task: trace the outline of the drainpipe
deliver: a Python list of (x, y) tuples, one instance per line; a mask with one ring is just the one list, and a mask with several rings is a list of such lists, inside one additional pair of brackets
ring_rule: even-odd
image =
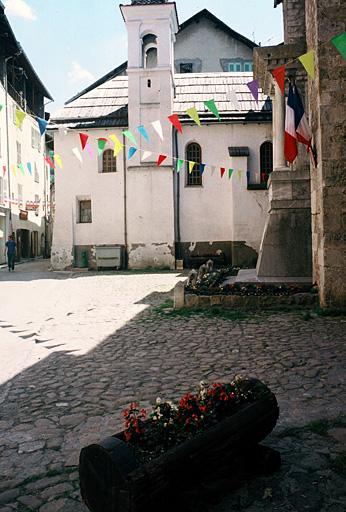
[(127, 219), (127, 173), (126, 150), (126, 140), (124, 134), (123, 136), (123, 144), (124, 148), (123, 155), (123, 164), (124, 186), (124, 243), (125, 247), (124, 262), (125, 269), (127, 269), (128, 265), (128, 242)]
[[(181, 241), (180, 218), (180, 173), (174, 173), (175, 177), (175, 219), (176, 231), (175, 236), (176, 240), (175, 241), (175, 245), (176, 259), (181, 259)], [(178, 137), (178, 133), (176, 129), (174, 129), (174, 134), (173, 149), (174, 157), (179, 159)]]

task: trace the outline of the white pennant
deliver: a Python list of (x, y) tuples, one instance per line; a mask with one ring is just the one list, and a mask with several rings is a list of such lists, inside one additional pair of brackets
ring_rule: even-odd
[(83, 162), (82, 157), (78, 148), (76, 147), (72, 149), (72, 151), (73, 153), (80, 162), (82, 164)]
[(159, 136), (162, 141), (163, 141), (163, 131), (162, 126), (160, 121), (159, 120), (151, 123), (153, 127)]
[(150, 151), (144, 151), (142, 158), (142, 161), (147, 160), (152, 154), (152, 152)]
[(236, 91), (233, 89), (229, 88), (228, 93), (228, 97), (232, 104), (233, 104), (233, 108), (236, 110), (241, 110), (239, 101), (237, 97)]
[(216, 166), (211, 166), (211, 175), (213, 176), (216, 170)]

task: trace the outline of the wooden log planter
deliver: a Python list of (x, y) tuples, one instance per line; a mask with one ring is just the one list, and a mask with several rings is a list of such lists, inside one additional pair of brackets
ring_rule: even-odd
[[(241, 405), (237, 411), (214, 426), (186, 441), (147, 463), (139, 463), (131, 446), (124, 442), (124, 436), (122, 432), (81, 450), (79, 467), (81, 496), (91, 512), (140, 512), (148, 510), (168, 510), (169, 496), (175, 496), (221, 473), (224, 480), (227, 475), (229, 485), (227, 489), (237, 486), (237, 481), (245, 481), (249, 475), (270, 473), (279, 469), (281, 462), (279, 453), (258, 444), (272, 431), (276, 424), (279, 414), (279, 409), (275, 395), (269, 391), (266, 395), (257, 400)], [(186, 508), (174, 506), (175, 510), (182, 511)]]

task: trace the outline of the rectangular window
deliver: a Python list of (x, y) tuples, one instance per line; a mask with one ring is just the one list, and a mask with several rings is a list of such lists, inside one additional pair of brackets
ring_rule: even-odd
[(92, 223), (92, 221), (91, 200), (80, 200), (79, 203), (79, 222), (82, 223)]
[(244, 72), (252, 72), (253, 70), (253, 63), (251, 62), (245, 62), (244, 65)]
[(180, 73), (193, 73), (193, 63), (180, 63)]
[(21, 152), (21, 143), (17, 141), (16, 143), (17, 149), (17, 165), (21, 164), (22, 163)]
[(34, 164), (34, 181), (37, 183), (39, 183), (40, 179), (39, 181), (39, 173), (38, 171), (36, 161)]
[(242, 70), (242, 66), (240, 62), (233, 62), (229, 63), (229, 71), (232, 72), (241, 72)]
[(18, 185), (18, 206), (20, 209), (23, 205), (23, 185), (19, 184)]

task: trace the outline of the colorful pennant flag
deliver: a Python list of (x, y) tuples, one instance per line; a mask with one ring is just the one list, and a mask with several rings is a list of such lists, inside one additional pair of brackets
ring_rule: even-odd
[(159, 136), (162, 141), (163, 141), (163, 131), (162, 126), (160, 121), (159, 120), (151, 123), (154, 129)]
[(30, 162), (27, 163), (27, 168), (30, 175), (32, 175), (32, 166)]
[(202, 163), (199, 165), (199, 170), (201, 175), (203, 175), (203, 174), (205, 170), (206, 164)]
[(6, 169), (7, 170), (5, 165), (3, 165), (3, 177), (4, 177), (6, 173)]
[(152, 152), (150, 151), (144, 151), (142, 158), (142, 161), (147, 160), (152, 154)]
[(75, 156), (80, 162), (82, 164), (83, 162), (82, 157), (78, 148), (76, 147), (72, 149), (72, 151)]
[(331, 42), (336, 48), (345, 60), (346, 60), (346, 31), (336, 36), (331, 39)]
[(137, 148), (135, 147), (130, 147), (128, 153), (128, 160), (130, 160), (134, 155), (137, 152)]
[(115, 134), (111, 134), (109, 137), (109, 138), (114, 144), (114, 158), (115, 156), (116, 158), (123, 148), (123, 144), (121, 142)]
[(58, 167), (62, 170), (63, 169), (62, 160), (59, 154), (54, 154), (54, 161)]
[(228, 172), (228, 176), (230, 180), (231, 179), (234, 171), (235, 170), (230, 168)]
[(211, 175), (213, 176), (214, 175), (216, 170), (216, 166), (211, 166)]
[(191, 174), (194, 168), (196, 163), (191, 161), (187, 162), (189, 163), (189, 173)]
[(238, 170), (238, 172), (237, 170), (238, 178), (241, 182), (242, 176), (242, 170)]
[(17, 108), (16, 109), (16, 124), (17, 128), (21, 128), (24, 120), (26, 116), (26, 113)]
[(257, 103), (258, 103), (259, 89), (259, 82), (256, 78), (255, 80), (251, 81), (246, 84), (250, 91), (256, 102)]
[(181, 170), (183, 166), (184, 162), (184, 160), (182, 159), (178, 159), (177, 162), (176, 167), (176, 171), (178, 174)]
[(3, 108), (3, 104), (0, 104), (0, 113), (2, 109)]
[(44, 119), (38, 117), (37, 120), (38, 123), (41, 136), (45, 133), (47, 125), (48, 125), (48, 121), (47, 121)]
[(86, 146), (86, 145), (89, 137), (90, 136), (84, 133), (79, 133), (80, 140), (81, 142), (82, 150), (84, 150)]
[(285, 78), (286, 66), (284, 65), (281, 66), (272, 70), (272, 74), (274, 77), (283, 95), (284, 95), (285, 91)]
[(196, 108), (194, 107), (191, 108), (186, 111), (186, 112), (193, 121), (199, 126), (201, 126), (201, 124), (198, 112)]
[(124, 136), (130, 140), (134, 145), (135, 146), (137, 146), (137, 142), (134, 136), (131, 131), (127, 130), (126, 130), (122, 132)]
[(15, 165), (12, 165), (12, 171), (14, 176), (18, 175), (17, 174), (17, 170)]
[(172, 124), (177, 130), (178, 132), (183, 133), (183, 129), (181, 123), (177, 114), (174, 114), (168, 117), (169, 120)]
[(157, 166), (159, 166), (167, 159), (167, 155), (160, 154), (157, 161)]
[(207, 108), (219, 119), (220, 122), (221, 118), (219, 112), (214, 100), (212, 99), (210, 100), (204, 102), (204, 103)]
[(143, 125), (139, 125), (137, 129), (139, 132), (147, 142), (150, 142), (150, 138), (147, 131)]
[(226, 171), (226, 169), (222, 167), (221, 167), (220, 170), (221, 177), (222, 179), (224, 175)]
[(99, 138), (97, 139), (98, 143), (98, 152), (100, 156), (103, 152), (107, 142), (107, 139), (105, 138)]
[(313, 79), (315, 78), (315, 54), (314, 50), (312, 50), (298, 58), (299, 60), (302, 64), (310, 77)]
[(25, 174), (25, 171), (23, 166), (21, 162), (19, 165), (18, 163), (18, 167), (24, 177)]
[(45, 160), (46, 162), (51, 168), (55, 169), (55, 165), (51, 158), (49, 156), (45, 156)]
[(86, 145), (86, 148), (91, 159), (92, 157), (93, 159), (93, 153), (91, 145), (88, 142)]
[(300, 142), (306, 145), (310, 152), (312, 135), (310, 127), (308, 123), (303, 104), (296, 86), (290, 85), (286, 108), (285, 129), (285, 135), (284, 150), (286, 159), (291, 163), (295, 160), (298, 154), (298, 150), (297, 143)]

